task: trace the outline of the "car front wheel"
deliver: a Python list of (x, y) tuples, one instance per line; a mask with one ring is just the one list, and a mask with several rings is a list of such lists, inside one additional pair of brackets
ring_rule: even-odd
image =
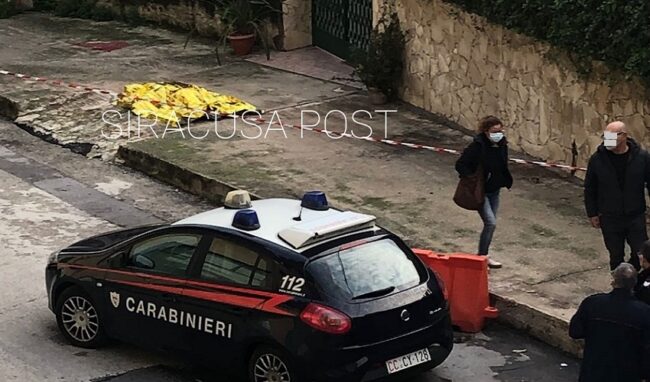
[(57, 300), (55, 311), (58, 325), (63, 334), (70, 343), (76, 346), (86, 348), (96, 348), (104, 343), (105, 337), (98, 312), (91, 298), (80, 287), (71, 287), (63, 291)]
[(296, 374), (289, 356), (284, 352), (278, 349), (272, 347), (262, 346), (255, 351), (252, 356), (249, 363), (249, 382), (294, 382), (298, 381)]

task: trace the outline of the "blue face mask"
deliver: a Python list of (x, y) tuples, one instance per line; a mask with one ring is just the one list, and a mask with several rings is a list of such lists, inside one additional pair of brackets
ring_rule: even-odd
[(502, 132), (499, 132), (495, 133), (490, 133), (489, 136), (491, 141), (495, 143), (497, 143), (501, 141), (504, 137), (504, 133)]

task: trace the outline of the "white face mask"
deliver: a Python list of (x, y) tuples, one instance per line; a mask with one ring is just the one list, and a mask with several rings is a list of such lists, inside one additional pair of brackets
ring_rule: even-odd
[(604, 145), (606, 149), (610, 150), (610, 151), (615, 149), (618, 145), (617, 134), (612, 132), (605, 132), (604, 135)]
[(497, 143), (501, 141), (504, 137), (504, 133), (500, 132), (496, 132), (498, 133), (490, 133), (489, 136), (491, 141), (495, 143)]

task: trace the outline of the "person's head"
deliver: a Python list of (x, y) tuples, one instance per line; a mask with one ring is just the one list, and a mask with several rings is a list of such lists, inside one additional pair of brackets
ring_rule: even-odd
[(627, 289), (632, 290), (635, 286), (637, 282), (637, 277), (638, 273), (636, 269), (631, 264), (627, 263), (622, 263), (612, 271), (612, 284), (613, 288), (618, 289)]
[(643, 244), (639, 254), (641, 266), (644, 270), (646, 270), (650, 269), (650, 239)]
[(499, 118), (490, 115), (483, 118), (479, 123), (479, 132), (485, 134), (492, 142), (497, 143), (503, 139), (504, 135), (504, 129), (503, 124)]
[(627, 143), (627, 131), (626, 126), (623, 122), (619, 121), (615, 121), (607, 125), (604, 131), (604, 135), (603, 135), (605, 147), (609, 150), (625, 150)]

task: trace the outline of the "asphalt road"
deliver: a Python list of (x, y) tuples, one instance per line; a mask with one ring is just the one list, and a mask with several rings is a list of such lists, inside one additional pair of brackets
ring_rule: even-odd
[[(0, 241), (2, 248), (0, 259), (0, 363), (0, 381), (37, 381), (186, 382), (207, 381), (234, 381), (220, 370), (210, 370), (189, 365), (174, 355), (159, 354), (125, 344), (114, 344), (99, 350), (78, 349), (66, 344), (57, 330), (53, 314), (47, 309), (43, 272), (46, 259), (51, 252), (82, 237), (123, 226), (129, 226), (163, 220), (174, 220), (210, 208), (200, 200), (126, 169), (82, 157), (29, 135), (12, 124), (0, 122)], [(451, 381), (468, 382), (509, 381), (540, 381), (557, 382), (577, 380), (578, 363), (575, 359), (499, 325), (490, 324), (483, 333), (472, 336), (458, 334), (454, 351), (448, 360), (435, 370), (410, 381), (417, 382)]]

